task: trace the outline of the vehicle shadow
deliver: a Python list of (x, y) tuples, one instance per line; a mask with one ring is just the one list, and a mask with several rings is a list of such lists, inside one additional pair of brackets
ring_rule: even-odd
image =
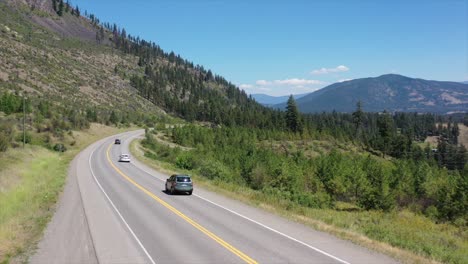
[(188, 195), (188, 193), (182, 192), (175, 192), (172, 194), (169, 192), (171, 191), (161, 190), (161, 192), (169, 196), (173, 196), (176, 195), (174, 196), (184, 195)]

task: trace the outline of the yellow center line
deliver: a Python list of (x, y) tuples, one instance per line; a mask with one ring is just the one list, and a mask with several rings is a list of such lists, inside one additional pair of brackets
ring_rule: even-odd
[(152, 193), (142, 186), (140, 185), (131, 178), (125, 174), (111, 161), (109, 153), (112, 144), (110, 144), (106, 152), (107, 158), (111, 166), (124, 178), (146, 194), (165, 207), (183, 219), (197, 229), (239, 257), (247, 263), (257, 264), (257, 262), (236, 248), (225, 241), (190, 218)]

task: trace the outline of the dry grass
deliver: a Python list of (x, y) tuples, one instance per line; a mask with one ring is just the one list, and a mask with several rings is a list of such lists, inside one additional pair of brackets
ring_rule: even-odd
[(438, 138), (440, 137), (436, 136), (430, 136), (426, 138), (424, 142), (424, 147), (425, 145), (425, 144), (430, 143), (428, 144), (432, 147), (437, 147), (438, 143)]
[[(459, 128), (459, 133), (458, 140), (459, 144), (461, 144), (468, 148), (468, 127), (462, 124), (458, 124)], [(438, 136), (430, 136), (425, 139), (424, 143), (428, 143), (433, 147), (437, 147), (438, 143)], [(444, 127), (447, 127), (447, 124), (445, 123), (441, 125)]]
[(463, 145), (468, 148), (468, 126), (466, 126), (462, 124), (459, 125), (460, 133), (460, 134), (458, 138), (459, 143)]
[(262, 148), (270, 149), (278, 153), (287, 154), (291, 154), (301, 150), (306, 157), (311, 158), (317, 157), (321, 155), (326, 153), (330, 153), (333, 149), (343, 153), (364, 153), (363, 149), (357, 146), (352, 144), (342, 143), (335, 140), (307, 140), (285, 141), (278, 141), (266, 140), (259, 143), (259, 146), (264, 147)]

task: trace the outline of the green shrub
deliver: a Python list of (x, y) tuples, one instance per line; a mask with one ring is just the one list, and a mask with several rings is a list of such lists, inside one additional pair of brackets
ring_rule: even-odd
[(2, 132), (0, 132), (0, 152), (5, 152), (8, 148), (10, 144), (9, 140), (6, 135)]
[(18, 142), (23, 142), (23, 139), (26, 144), (30, 144), (32, 141), (32, 137), (30, 133), (29, 132), (25, 132), (24, 136), (22, 132), (18, 134), (17, 133), (16, 140)]
[(433, 220), (436, 220), (439, 216), (439, 214), (437, 208), (434, 206), (429, 206), (424, 212), (424, 214), (428, 217)]
[(183, 152), (178, 156), (176, 157), (175, 164), (178, 168), (189, 170), (191, 170), (193, 169), (195, 164), (193, 156), (190, 152)]
[(218, 161), (210, 159), (203, 161), (201, 165), (200, 164), (199, 172), (202, 176), (206, 177), (211, 180), (216, 179), (220, 179), (226, 181), (231, 181), (232, 179), (230, 172), (229, 174), (229, 169), (222, 163)]
[(59, 152), (64, 152), (68, 149), (63, 145), (65, 144), (58, 143), (54, 145), (53, 150)]

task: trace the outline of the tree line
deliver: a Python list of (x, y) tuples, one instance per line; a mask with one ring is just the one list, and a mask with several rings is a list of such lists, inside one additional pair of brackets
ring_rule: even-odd
[[(18, 93), (6, 91), (0, 94), (0, 112), (3, 112), (5, 116), (0, 116), (0, 152), (5, 152), (8, 148), (18, 145), (15, 143), (23, 141), (22, 128), (23, 130), (23, 112), (25, 113), (26, 127), (26, 143), (32, 143), (42, 145), (52, 149), (54, 146), (49, 145), (50, 137), (55, 137), (62, 140), (66, 134), (72, 130), (81, 130), (89, 128), (91, 122), (117, 126), (135, 124), (142, 126), (152, 126), (159, 121), (168, 121), (168, 118), (162, 117), (156, 114), (149, 113), (145, 113), (141, 111), (121, 111), (102, 106), (87, 106), (63, 105), (52, 101), (46, 98), (36, 97), (32, 100), (29, 96), (25, 99)], [(32, 137), (33, 133), (35, 138), (34, 142), (32, 142)]]
[(70, 13), (75, 16), (80, 17), (81, 13), (81, 12), (78, 6), (74, 7), (72, 5), (68, 0), (65, 2), (62, 0), (52, 0), (52, 6), (53, 10), (58, 14), (56, 15), (62, 16), (66, 13)]
[(235, 127), (209, 128), (191, 125), (175, 127), (166, 131), (175, 143), (190, 148), (188, 151), (170, 147), (157, 142), (151, 133), (147, 133), (142, 145), (151, 150), (146, 155), (175, 164), (178, 168), (195, 172), (212, 180), (226, 182), (247, 187), (292, 203), (315, 208), (334, 208), (338, 201), (350, 203), (365, 210), (391, 210), (405, 208), (422, 213), (438, 221), (453, 221), (467, 217), (468, 201), (468, 165), (457, 171), (438, 166), (432, 151), (423, 150), (420, 159), (407, 157), (388, 160), (365, 152), (350, 153), (333, 150), (315, 157), (307, 157), (302, 149), (286, 153), (277, 151), (260, 142), (282, 139), (290, 135), (284, 131)]

